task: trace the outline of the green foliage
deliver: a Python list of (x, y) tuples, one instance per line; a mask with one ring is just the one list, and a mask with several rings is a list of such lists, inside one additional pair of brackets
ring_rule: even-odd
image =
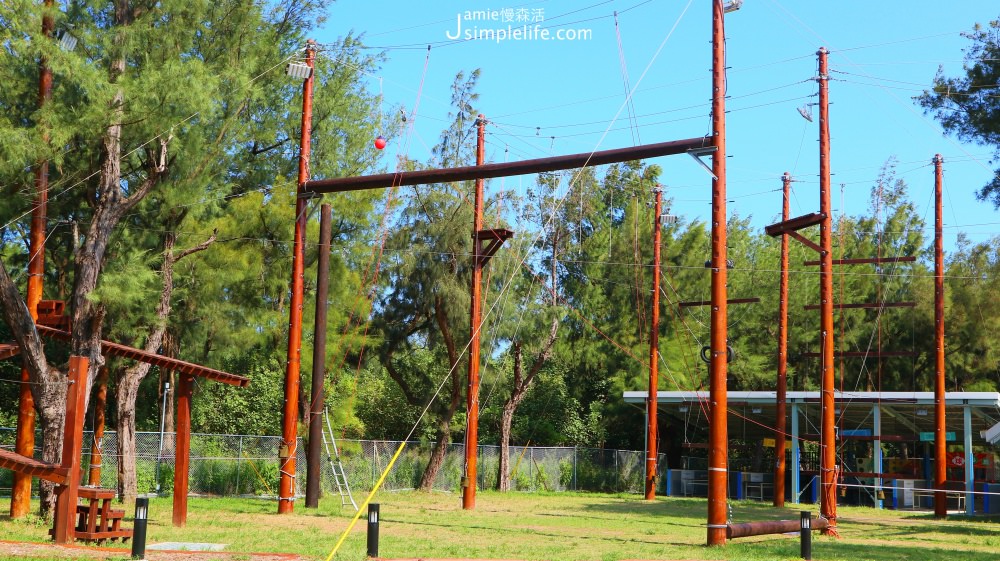
[(284, 366), (282, 356), (258, 348), (224, 362), (225, 370), (249, 377), (251, 381), (249, 388), (241, 388), (209, 382), (201, 382), (193, 400), (192, 424), (196, 432), (265, 435), (281, 434), (281, 418), (280, 413), (284, 397), (283, 386)]
[[(990, 146), (1000, 155), (1000, 101), (995, 94), (995, 88), (1000, 79), (1000, 19), (990, 21), (985, 25), (977, 23), (971, 31), (961, 34), (971, 43), (965, 50), (965, 62), (962, 75), (948, 78), (941, 69), (934, 80), (932, 88), (917, 98), (919, 104), (941, 124), (945, 131), (964, 141)], [(981, 200), (989, 200), (1000, 209), (1000, 170), (978, 193)]]

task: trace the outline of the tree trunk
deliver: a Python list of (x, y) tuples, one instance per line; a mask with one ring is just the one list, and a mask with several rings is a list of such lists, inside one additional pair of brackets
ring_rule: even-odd
[(137, 495), (136, 455), (135, 428), (135, 404), (142, 376), (137, 375), (136, 368), (145, 366), (144, 370), (149, 371), (149, 364), (140, 363), (125, 370), (119, 378), (116, 395), (118, 412), (116, 428), (117, 432), (118, 474), (118, 488), (119, 500), (127, 505), (132, 505)]
[(510, 446), (510, 436), (513, 417), (517, 406), (509, 399), (503, 405), (501, 420), (500, 447), (500, 456), (498, 472), (498, 478), (497, 491), (506, 492), (511, 490), (509, 452)]
[(497, 490), (505, 492), (510, 490), (509, 455), (509, 445), (513, 416), (526, 395), (530, 385), (541, 369), (551, 356), (553, 346), (557, 337), (559, 323), (558, 319), (554, 319), (551, 326), (549, 335), (541, 350), (535, 359), (527, 375), (522, 375), (522, 345), (520, 341), (515, 341), (512, 347), (514, 358), (514, 387), (509, 398), (505, 402), (502, 409), (500, 441), (500, 461), (498, 469)]
[[(152, 367), (149, 363), (140, 362), (126, 369), (119, 380), (117, 399), (118, 413), (119, 497), (122, 502), (132, 504), (137, 494), (135, 427), (135, 411), (138, 392), (141, 383)], [(156, 310), (156, 325), (148, 337), (144, 350), (153, 353), (158, 352), (163, 343), (167, 324), (171, 309), (171, 300), (173, 285), (173, 267), (180, 259), (209, 247), (216, 240), (216, 231), (205, 242), (186, 250), (175, 256), (173, 251), (176, 241), (176, 234), (171, 230), (165, 237), (163, 264), (161, 269), (162, 285), (161, 294)], [(182, 217), (174, 217), (170, 222), (178, 224), (182, 221)]]
[(424, 471), (419, 485), (418, 490), (428, 492), (432, 491), (437, 476), (444, 462), (450, 440), (450, 427), (451, 415), (447, 419), (443, 419), (438, 428), (438, 438), (427, 466)]

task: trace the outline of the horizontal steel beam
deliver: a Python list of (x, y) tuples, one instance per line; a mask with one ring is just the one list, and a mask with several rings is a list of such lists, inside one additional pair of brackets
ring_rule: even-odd
[[(213, 380), (233, 386), (246, 387), (249, 383), (249, 379), (241, 376), (153, 353), (107, 341), (101, 340), (101, 349), (104, 353), (131, 359), (141, 362), (187, 374)], [(41, 325), (36, 325), (39, 335), (60, 340), (68, 341), (72, 338), (69, 332)]]
[(765, 227), (765, 233), (769, 236), (774, 237), (803, 229), (811, 226), (820, 224), (825, 216), (821, 213), (812, 213), (793, 218), (774, 224)]
[[(916, 256), (903, 256), (901, 257), (862, 258), (850, 259), (833, 259), (833, 265), (839, 265), (873, 264), (906, 262), (916, 262)], [(822, 261), (805, 261), (804, 266), (819, 266)]]
[[(681, 308), (703, 306), (708, 306), (712, 303), (709, 299), (704, 301), (689, 301), (681, 302), (677, 305)], [(727, 299), (727, 304), (738, 304), (759, 303), (761, 298), (755, 297), (752, 298), (732, 299)]]
[(710, 137), (703, 137), (624, 148), (520, 161), (451, 168), (443, 168), (351, 177), (311, 180), (304, 183), (301, 192), (304, 197), (314, 194), (332, 193), (402, 186), (429, 184), (525, 175), (609, 164), (679, 154), (712, 145)]
[[(882, 303), (834, 303), (834, 308), (839, 309), (869, 309), (892, 308), (911, 308), (916, 306), (915, 302), (884, 302)], [(820, 305), (805, 305), (803, 309), (810, 310), (816, 310), (820, 309)]]
[[(874, 351), (867, 352), (863, 351), (835, 351), (835, 357), (862, 357), (875, 358), (898, 357), (910, 357), (917, 356), (918, 352), (908, 351), (884, 351), (880, 352)], [(819, 357), (822, 353), (814, 352), (807, 352), (800, 355), (804, 357)]]
[[(775, 521), (761, 521), (736, 524), (728, 524), (726, 531), (728, 539), (731, 539), (761, 535), (798, 532), (802, 529), (800, 528), (801, 520), (777, 520)], [(820, 517), (811, 521), (811, 529), (816, 530), (826, 529), (829, 525), (829, 521), (825, 518)]]

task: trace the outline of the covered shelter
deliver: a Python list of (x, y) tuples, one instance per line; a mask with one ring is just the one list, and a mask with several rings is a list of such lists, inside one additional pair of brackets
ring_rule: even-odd
[[(934, 419), (934, 392), (846, 392), (835, 391), (840, 497), (855, 488), (855, 495), (866, 489), (875, 507), (883, 507), (883, 490), (890, 492), (893, 507), (922, 507), (932, 500)], [(1000, 478), (991, 444), (984, 434), (1000, 422), (1000, 392), (947, 392), (945, 397), (947, 425), (949, 504), (967, 513), (1000, 511), (1000, 486), (992, 485)], [(814, 453), (820, 430), (820, 391), (791, 391), (787, 393), (788, 459), (791, 499), (797, 502), (808, 502), (807, 490), (815, 494), (819, 464)], [(730, 447), (774, 448), (776, 405), (776, 391), (729, 391), (728, 416)], [(684, 427), (684, 448), (691, 451), (707, 447), (707, 414), (709, 407), (708, 391), (659, 391), (656, 395), (662, 422)], [(748, 474), (738, 460), (729, 466), (732, 497), (755, 496), (763, 500), (768, 490), (767, 477), (774, 477), (766, 467), (758, 474)], [(686, 472), (699, 468), (694, 452), (679, 465), (688, 481), (671, 481), (671, 470), (666, 472), (667, 492), (673, 488), (685, 494), (697, 494), (698, 480)], [(645, 404), (647, 391), (625, 391), (623, 396), (626, 403)]]

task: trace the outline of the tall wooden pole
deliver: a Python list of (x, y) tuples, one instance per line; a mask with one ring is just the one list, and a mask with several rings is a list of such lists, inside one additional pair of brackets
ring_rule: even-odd
[(836, 533), (837, 493), (838, 468), (836, 458), (835, 421), (834, 415), (835, 403), (834, 323), (833, 314), (832, 240), (830, 142), (827, 50), (821, 47), (818, 52), (819, 62), (819, 74), (817, 78), (819, 86), (820, 170), (820, 211), (822, 215), (820, 226), (820, 244), (821, 250), (820, 271), (821, 325), (821, 443), (820, 449), (821, 513), (831, 524), (824, 533)]
[[(105, 413), (107, 394), (108, 371), (107, 366), (101, 366), (95, 385), (96, 390), (93, 406), (94, 414), (92, 447), (88, 478), (88, 486), (100, 486), (103, 455), (102, 448), (105, 425)], [(155, 484), (159, 485), (158, 479)]]
[[(773, 503), (774, 507), (783, 507), (785, 502), (786, 450), (786, 403), (787, 381), (787, 348), (788, 326), (789, 238), (787, 233), (781, 235), (781, 257), (779, 291), (778, 367), (776, 393), (775, 444), (774, 492)], [(783, 190), (782, 221), (788, 221), (790, 209), (790, 190), (792, 179), (789, 173), (785, 172), (782, 178)], [(798, 477), (799, 473), (793, 473), (792, 477)]]
[[(295, 207), (295, 222), (293, 246), (291, 292), (289, 318), (288, 358), (285, 379), (282, 444), (279, 450), (280, 473), (278, 507), (279, 514), (291, 513), (294, 509), (297, 448), (298, 400), (300, 377), (303, 301), (304, 297), (304, 238), (307, 220), (306, 211), (307, 199), (297, 196)], [(309, 178), (312, 103), (314, 72), (310, 72), (303, 85), (303, 100), (297, 194), (302, 194), (304, 184)], [(316, 48), (314, 41), (310, 40), (306, 47), (306, 63), (310, 69), (314, 68)]]
[(726, 541), (728, 469), (727, 320), (727, 252), (725, 99), (726, 93), (725, 59), (724, 12), (722, 0), (715, 0), (713, 4), (712, 101), (712, 145), (716, 149), (713, 155), (712, 225), (710, 345), (710, 411), (708, 473), (708, 510), (707, 545), (724, 545)]
[(945, 336), (944, 291), (943, 228), (943, 204), (942, 200), (943, 182), (942, 156), (938, 153), (933, 160), (935, 171), (935, 352), (936, 356), (935, 401), (935, 440), (934, 444), (935, 454), (934, 480), (935, 496), (935, 517), (944, 519), (947, 515), (945, 486), (947, 461), (946, 446), (945, 368)]
[(190, 448), (191, 430), (191, 404), (194, 376), (188, 373), (178, 372), (177, 377), (176, 406), (176, 430), (173, 505), (172, 522), (175, 527), (182, 527), (186, 526), (187, 508), (187, 498), (189, 487)]
[[(479, 367), (480, 359), (482, 311), (481, 304), (482, 252), (482, 243), (478, 234), (483, 229), (484, 179), (478, 177), (475, 181), (474, 210), (472, 237), (473, 242), (470, 320), (471, 339), (468, 368), (467, 407), (467, 424), (465, 450), (465, 478), (463, 482), (463, 509), (470, 510), (475, 508), (477, 481), (478, 426), (479, 404)], [(485, 162), (485, 117), (480, 113), (477, 122), (477, 166), (482, 166)]]
[(653, 190), (655, 195), (653, 239), (653, 286), (651, 324), (650, 333), (650, 362), (647, 404), (647, 427), (645, 489), (645, 500), (654, 500), (655, 496), (658, 446), (657, 400), (659, 351), (658, 346), (659, 324), (659, 299), (661, 255), (661, 232), (662, 190), (658, 187)]
[(88, 364), (88, 358), (79, 356), (70, 356), (67, 377), (66, 413), (63, 440), (61, 467), (67, 469), (68, 474), (65, 482), (56, 488), (56, 503), (54, 516), (53, 541), (58, 544), (71, 543), (75, 538), (75, 524), (77, 517), (76, 509), (81, 473), (79, 462), (82, 450)]
[[(35, 200), (32, 210), (29, 237), (30, 241), (26, 303), (33, 320), (38, 318), (37, 307), (43, 295), (44, 261), (44, 250), (46, 235), (49, 161), (42, 159), (35, 166)], [(19, 397), (17, 432), (15, 438), (15, 453), (33, 458), (35, 443), (35, 411), (28, 369), (22, 369)], [(31, 475), (14, 472), (13, 479), (10, 514), (13, 519), (29, 514), (32, 479)], [(39, 64), (39, 107), (44, 106), (51, 97), (52, 71), (47, 65), (47, 61), (43, 56)], [(54, 27), (54, 0), (45, 0), (43, 5), (42, 36), (51, 38)], [(47, 143), (49, 136), (43, 127), (43, 140)]]
[(330, 248), (331, 250), (332, 213), (330, 204), (322, 204), (321, 209), (320, 238), (318, 248), (317, 292), (316, 297), (312, 378), (311, 383), (311, 402), (309, 424), (309, 441), (307, 454), (306, 508), (318, 508), (321, 476), (322, 418), (324, 404), (324, 394), (326, 346)]

